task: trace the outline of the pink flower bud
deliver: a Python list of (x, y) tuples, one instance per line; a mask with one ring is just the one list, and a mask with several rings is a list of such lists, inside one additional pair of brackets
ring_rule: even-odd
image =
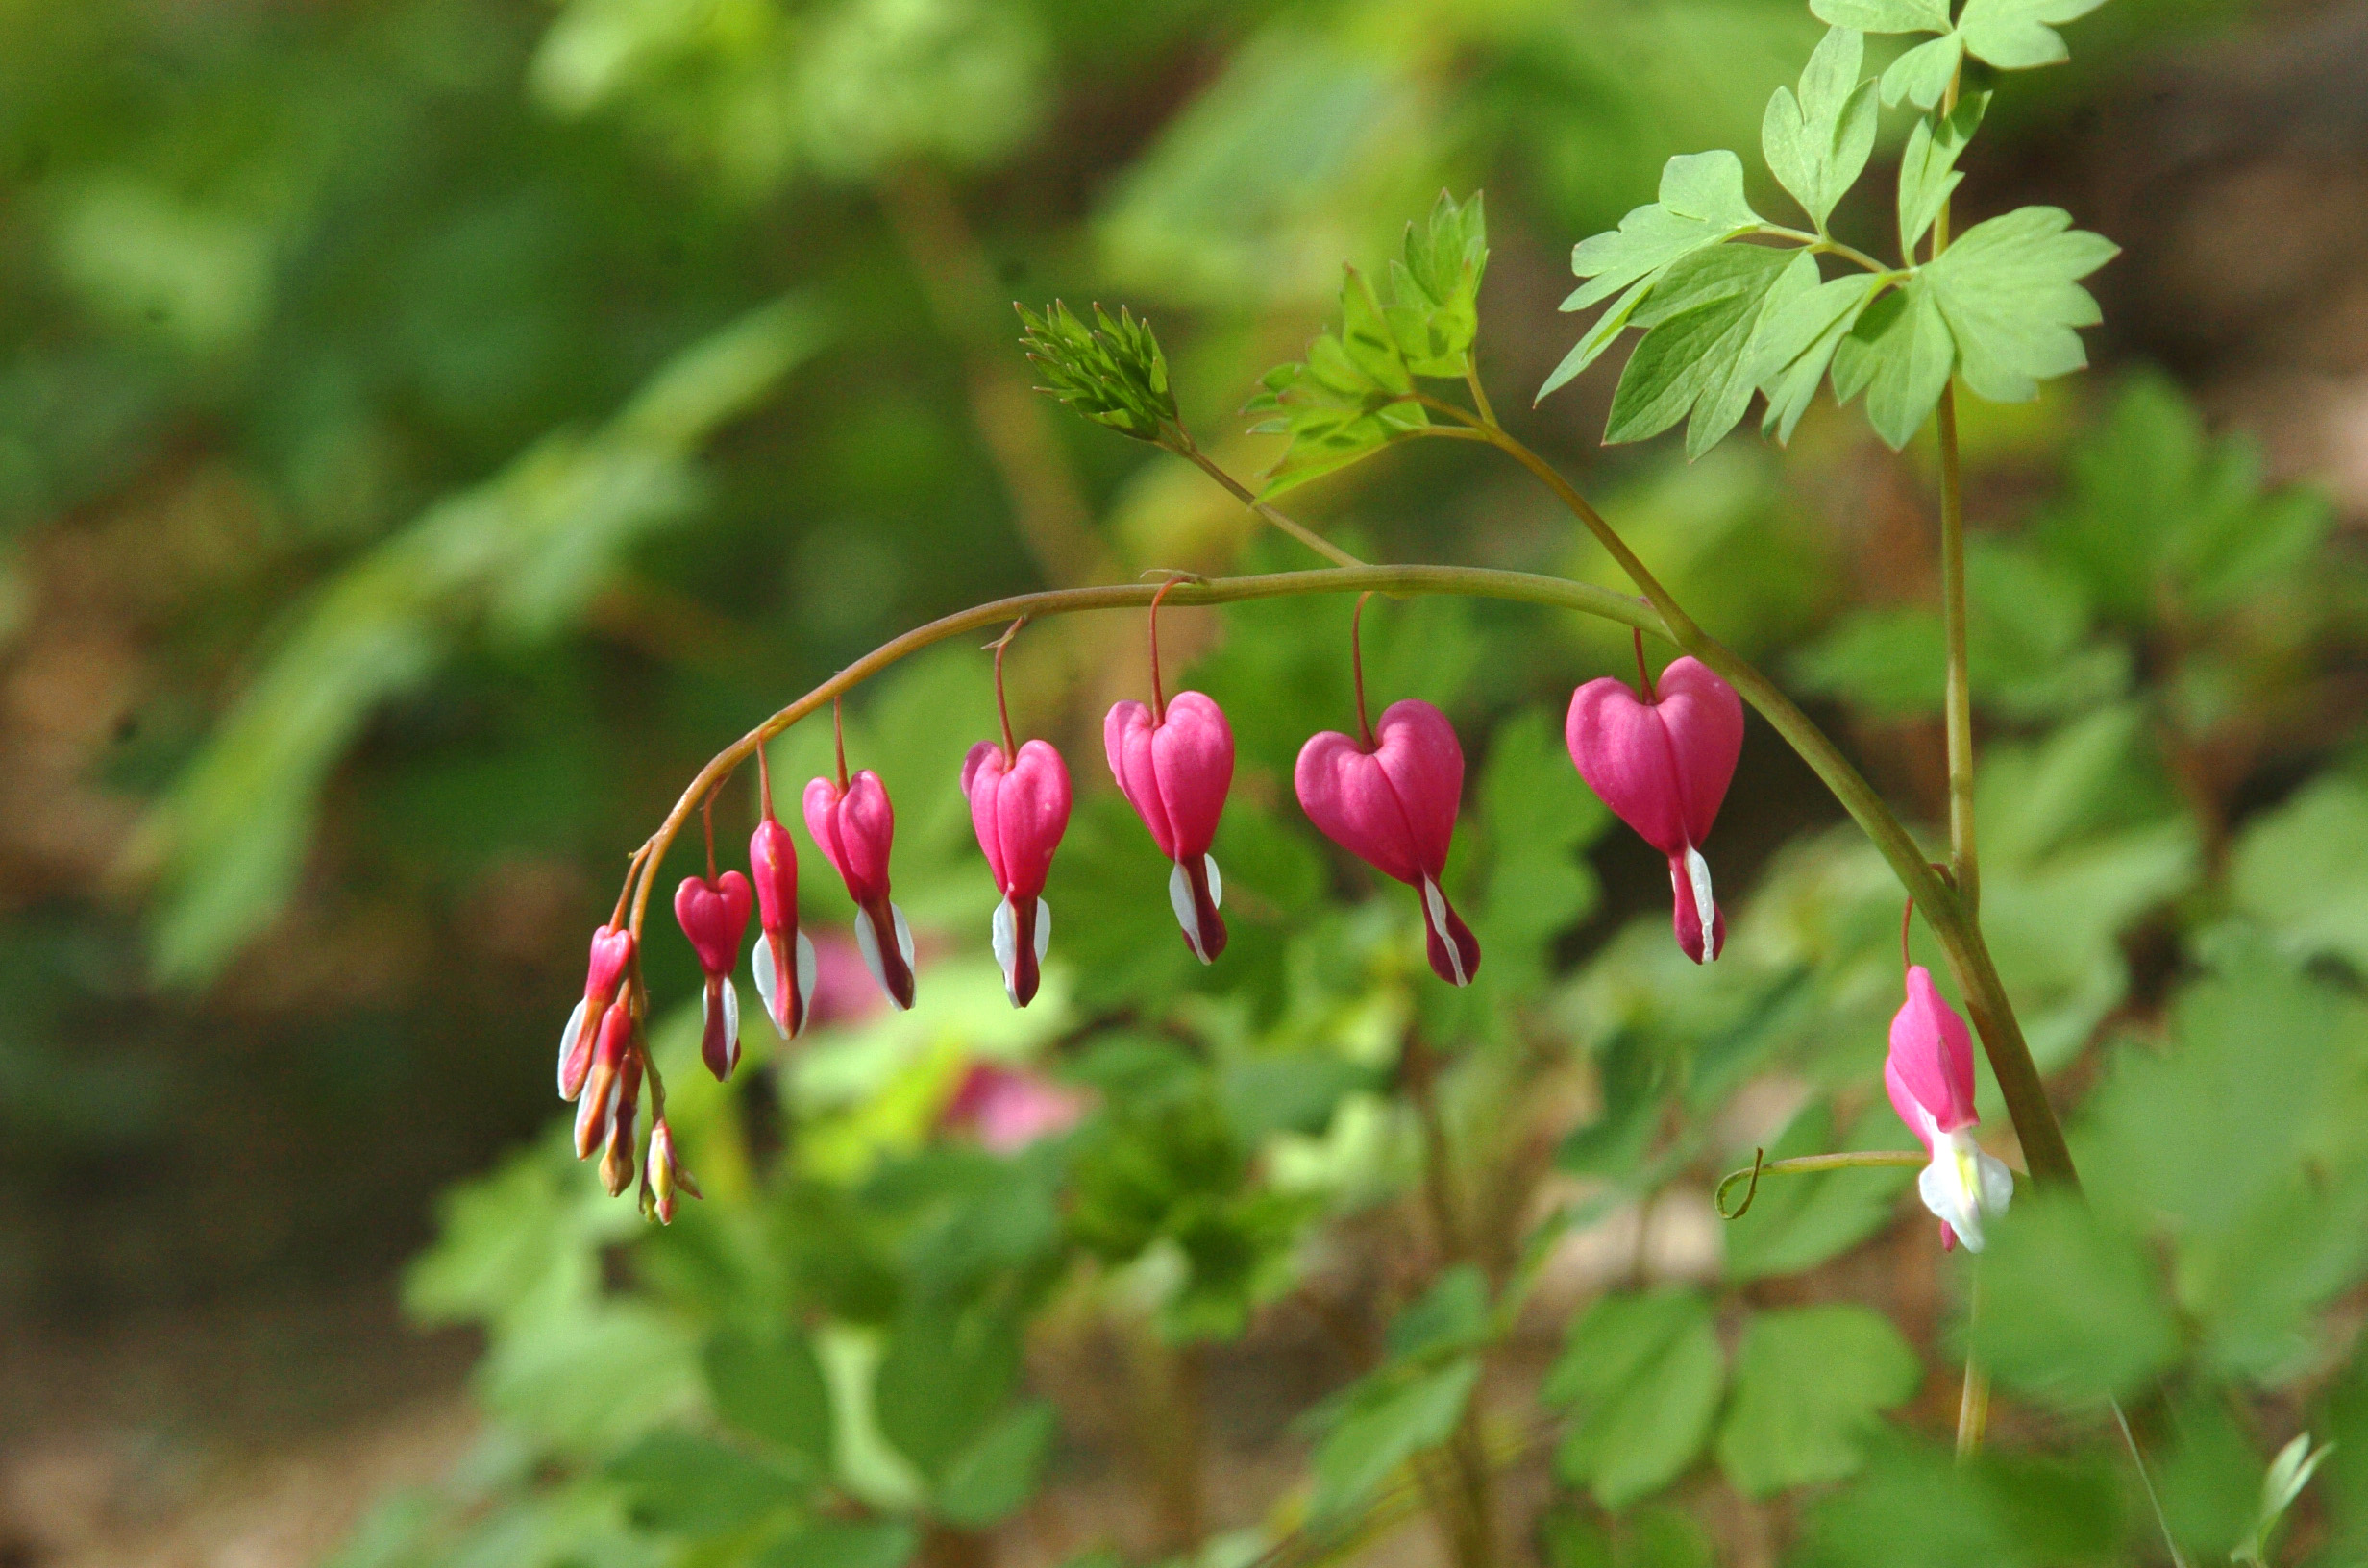
[(581, 1161), (604, 1142), (626, 1062), (631, 1057), (635, 1028), (629, 1004), (611, 1006), (605, 1014), (580, 1097), (574, 1130), (575, 1154)]
[(856, 773), (843, 792), (830, 777), (811, 779), (803, 795), (803, 816), (817, 845), (840, 874), (856, 908), (855, 931), (864, 961), (882, 990), (900, 1009), (910, 1009), (914, 995), (914, 951), (910, 930), (901, 912), (890, 899), (889, 864), (894, 829), (893, 806), (876, 772), (866, 770)]
[(967, 1129), (990, 1152), (1008, 1155), (1074, 1125), (1082, 1117), (1088, 1103), (1086, 1094), (1049, 1080), (1030, 1070), (983, 1062), (973, 1063), (941, 1115), (941, 1124), (950, 1129)]
[(1175, 865), (1170, 883), (1171, 901), (1188, 944), (1203, 964), (1212, 962), (1226, 946), (1227, 931), (1219, 912), (1222, 894), (1221, 877), (1208, 851), (1219, 824), (1234, 768), (1234, 743), (1224, 714), (1216, 702), (1200, 693), (1186, 690), (1166, 704), (1164, 718), (1156, 721), (1147, 706), (1131, 700), (1116, 703), (1105, 718), (1105, 751), (1112, 773), (1163, 854)]
[(1446, 717), (1427, 702), (1409, 698), (1390, 705), (1374, 728), (1375, 744), (1369, 750), (1340, 732), (1319, 732), (1303, 746), (1295, 770), (1295, 790), (1308, 817), (1325, 836), (1384, 873), (1421, 890), (1429, 963), (1442, 979), (1458, 986), (1468, 984), (1479, 967), (1481, 953), (1475, 938), (1440, 889), (1459, 805), (1464, 767), (1460, 745)]
[(962, 768), (961, 786), (970, 803), (974, 831), (1003, 898), (993, 918), (993, 947), (1006, 978), (1006, 992), (1015, 1006), (1026, 1006), (1038, 991), (1042, 960), (1048, 946), (1050, 915), (1041, 895), (1053, 853), (1064, 834), (1072, 806), (1071, 781), (1057, 749), (1042, 740), (1029, 740), (1009, 760), (1000, 745), (984, 741), (972, 747)]
[(728, 1078), (739, 1058), (739, 1011), (736, 988), (730, 976), (750, 917), (752, 896), (748, 881), (738, 870), (727, 870), (711, 882), (697, 876), (687, 877), (679, 884), (674, 902), (678, 923), (692, 943), (705, 978), (702, 1050), (703, 1061), (719, 1082)]
[(755, 982), (767, 1016), (783, 1041), (795, 1038), (804, 1028), (815, 987), (816, 958), (812, 941), (799, 929), (797, 894), (797, 857), (793, 837), (768, 811), (751, 838), (751, 867), (759, 913), (761, 935), (751, 955)]
[(670, 1224), (675, 1213), (677, 1190), (695, 1199), (704, 1196), (677, 1154), (668, 1122), (661, 1118), (654, 1126), (648, 1146), (644, 1180), (650, 1194), (651, 1211), (661, 1223)]
[(1714, 959), (1722, 949), (1725, 926), (1699, 846), (1710, 832), (1739, 759), (1744, 730), (1741, 700), (1728, 682), (1691, 657), (1679, 657), (1661, 673), (1653, 701), (1643, 701), (1621, 680), (1606, 676), (1581, 686), (1573, 696), (1566, 722), (1566, 744), (1579, 773), (1614, 812), (1670, 861), (1675, 930), (1680, 946), (1697, 963)]
[(609, 1124), (604, 1155), (600, 1168), (604, 1188), (611, 1197), (620, 1196), (634, 1178), (638, 1163), (635, 1158), (637, 1107), (643, 1068), (641, 1054), (636, 1050), (627, 1056), (619, 1077), (615, 1107)]
[(603, 927), (593, 935), (584, 994), (564, 1027), (558, 1057), (557, 1076), (559, 1095), (564, 1101), (577, 1101), (592, 1066), (596, 1041), (635, 953), (635, 939), (629, 927)]
[(1973, 1044), (1967, 1024), (1940, 995), (1928, 969), (1917, 965), (1907, 969), (1906, 999), (1891, 1022), (1884, 1080), (1893, 1107), (1932, 1158), (1918, 1181), (1919, 1195), (1940, 1222), (1944, 1248), (1961, 1239), (1971, 1252), (1984, 1247), (1982, 1218), (2005, 1213), (2012, 1195), (2012, 1176), (2003, 1163), (1979, 1149), (1972, 1133), (1977, 1124)]

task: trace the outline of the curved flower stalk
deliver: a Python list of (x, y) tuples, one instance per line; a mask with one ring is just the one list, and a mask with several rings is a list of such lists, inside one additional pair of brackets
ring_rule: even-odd
[(841, 740), (837, 779), (817, 776), (807, 784), (802, 802), (804, 819), (816, 844), (840, 875), (855, 907), (854, 930), (864, 962), (884, 992), (900, 1011), (911, 1008), (914, 998), (914, 946), (904, 915), (891, 900), (889, 867), (894, 829), (894, 808), (876, 773), (867, 769), (848, 778)]
[(1326, 730), (1308, 739), (1295, 767), (1295, 790), (1307, 816), (1327, 838), (1390, 876), (1420, 890), (1428, 961), (1440, 978), (1459, 987), (1469, 984), (1480, 964), (1479, 943), (1440, 888), (1461, 797), (1464, 759), (1453, 726), (1436, 707), (1418, 699), (1402, 699), (1386, 709), (1377, 727), (1367, 723), (1361, 662), (1361, 598), (1351, 627), (1360, 739)]
[(1161, 688), (1157, 626), (1158, 603), (1185, 578), (1171, 578), (1152, 595), (1149, 615), (1151, 706), (1126, 699), (1112, 706), (1104, 721), (1105, 754), (1112, 774), (1163, 854), (1173, 864), (1169, 885), (1171, 904), (1188, 945), (1202, 964), (1210, 964), (1224, 951), (1229, 935), (1221, 915), (1223, 881), (1210, 851), (1233, 774), (1235, 752), (1230, 727), (1217, 701), (1189, 689), (1166, 700)]
[(1614, 812), (1668, 859), (1673, 895), (1673, 921), (1678, 944), (1696, 964), (1714, 960), (1722, 949), (1726, 923), (1714, 901), (1710, 868), (1699, 849), (1712, 828), (1740, 754), (1744, 724), (1741, 700), (1732, 686), (1690, 655), (1665, 667), (1657, 687), (1646, 671), (1640, 632), (1637, 642), (1640, 698), (1615, 676), (1589, 681), (1574, 693), (1566, 719), (1566, 744), (1578, 772)]

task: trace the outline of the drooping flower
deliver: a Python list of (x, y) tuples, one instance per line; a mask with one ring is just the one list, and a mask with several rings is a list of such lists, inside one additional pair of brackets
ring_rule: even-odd
[(856, 909), (853, 927), (865, 964), (889, 998), (900, 1009), (910, 1009), (914, 996), (914, 943), (905, 918), (890, 897), (889, 867), (895, 818), (888, 795), (875, 772), (864, 769), (843, 786), (826, 776), (813, 778), (805, 789), (802, 805), (805, 821), (820, 849), (838, 871)]
[(731, 976), (751, 914), (752, 896), (748, 881), (737, 870), (728, 870), (716, 878), (686, 877), (678, 886), (674, 902), (678, 920), (696, 951), (705, 981), (703, 1007), (702, 1059), (719, 1081), (727, 1080), (739, 1059), (739, 1008), (736, 987)]
[(1480, 964), (1478, 941), (1447, 901), (1441, 886), (1459, 804), (1464, 768), (1462, 749), (1450, 723), (1437, 708), (1417, 698), (1392, 703), (1365, 745), (1338, 732), (1320, 732), (1305, 743), (1295, 768), (1295, 790), (1308, 817), (1325, 836), (1381, 871), (1420, 890), (1429, 963), (1442, 979), (1458, 986), (1469, 984)]
[(1918, 1178), (1919, 1196), (1940, 1222), (1944, 1248), (1961, 1239), (1969, 1251), (1984, 1247), (1983, 1218), (2004, 1214), (2013, 1194), (2012, 1176), (2004, 1163), (1981, 1150), (1973, 1138), (1976, 1125), (1973, 1044), (1967, 1024), (1940, 995), (1927, 968), (1912, 965), (1906, 974), (1906, 999), (1891, 1022), (1884, 1081), (1893, 1107), (1932, 1158)]
[(559, 1097), (570, 1103), (579, 1099), (593, 1066), (596, 1043), (635, 955), (635, 939), (630, 928), (614, 924), (596, 930), (591, 942), (589, 966), (583, 997), (575, 1007), (564, 1029), (556, 1064)]
[(572, 1138), (576, 1156), (583, 1160), (606, 1141), (627, 1063), (635, 1056), (636, 1024), (629, 998), (609, 1007), (604, 1014), (590, 1065), (579, 1097)]
[(1071, 781), (1059, 751), (1043, 740), (1031, 739), (1012, 753), (996, 741), (979, 742), (967, 755), (961, 773), (961, 786), (969, 801), (975, 834), (1003, 897), (993, 916), (992, 946), (1005, 977), (1007, 994), (1015, 1006), (1025, 1006), (1038, 992), (1041, 963), (1048, 947), (1050, 913), (1041, 895), (1053, 853), (1065, 831), (1072, 805)]
[(751, 839), (751, 868), (759, 916), (760, 937), (751, 951), (753, 979), (767, 1016), (783, 1041), (795, 1038), (804, 1029), (816, 984), (817, 961), (813, 942), (800, 929), (798, 915), (798, 864), (793, 837), (773, 815), (768, 788), (762, 817)]
[(1089, 1102), (1083, 1091), (1060, 1084), (1030, 1070), (982, 1061), (972, 1064), (939, 1117), (943, 1126), (971, 1131), (985, 1149), (998, 1154), (1012, 1154), (1041, 1139), (1067, 1130), (1081, 1118)]
[(1698, 964), (1714, 959), (1722, 948), (1726, 924), (1714, 897), (1710, 870), (1699, 849), (1710, 832), (1739, 756), (1744, 727), (1741, 700), (1731, 685), (1692, 657), (1681, 657), (1667, 666), (1642, 700), (1620, 679), (1603, 676), (1576, 690), (1566, 721), (1567, 748), (1580, 774), (1614, 812), (1668, 859), (1673, 892), (1675, 931), (1680, 946)]
[(666, 1225), (674, 1218), (677, 1189), (694, 1199), (704, 1196), (677, 1154), (668, 1122), (661, 1116), (654, 1125), (647, 1151), (644, 1178), (646, 1211)]
[(1162, 853), (1172, 864), (1170, 900), (1189, 947), (1206, 965), (1223, 952), (1229, 936), (1221, 915), (1223, 880), (1209, 851), (1230, 786), (1234, 764), (1234, 741), (1222, 708), (1202, 693), (1185, 690), (1167, 702), (1161, 714), (1132, 699), (1114, 704), (1104, 721), (1105, 752), (1112, 773)]

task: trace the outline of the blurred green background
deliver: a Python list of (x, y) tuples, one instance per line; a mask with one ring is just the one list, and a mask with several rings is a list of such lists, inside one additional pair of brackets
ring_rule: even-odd
[[(1034, 586), (1305, 562), (1196, 474), (1033, 397), (1010, 303), (1123, 301), (1159, 326), (1193, 429), (1237, 473), (1273, 460), (1232, 411), (1327, 319), (1343, 259), (1376, 267), (1442, 186), (1488, 193), (1481, 372), (1513, 429), (1567, 466), (1707, 625), (1781, 674), (1914, 816), (1930, 820), (1942, 783), (1928, 453), (1894, 458), (1823, 404), (1785, 453), (1743, 434), (1690, 468), (1666, 444), (1599, 449), (1609, 366), (1532, 412), (1529, 395), (1569, 345), (1567, 247), (1645, 199), (1670, 153), (1755, 145), (1761, 106), (1819, 34), (1796, 0), (0, 0), (0, 1563), (310, 1560), (342, 1537), (379, 1487), (438, 1476), (476, 1429), (457, 1389), (478, 1341), (402, 1325), (393, 1282), (433, 1234), (434, 1198), (551, 1125), (550, 1047), (625, 857), (715, 748), (875, 643), (960, 604)], [(2368, 615), (2358, 532), (2368, 489), (2368, 7), (2118, 0), (2073, 30), (2074, 64), (2005, 80), (1960, 208), (2057, 201), (2126, 249), (2098, 280), (2097, 373), (1972, 416), (1977, 678), (1993, 754), (1992, 936), (2067, 1096), (2086, 1091), (2116, 1031), (2158, 1034), (2182, 987), (2259, 943), (2351, 1009), (2368, 958)], [(1742, 1027), (1654, 1011), (1671, 986), (1659, 861), (1593, 818), (1572, 783), (1527, 930), (1496, 962), (1616, 1096), (1622, 1041)], [(1171, 617), (1171, 654), (1231, 705), (1246, 762), (1240, 858), (1313, 908), (1331, 882), (1281, 783), (1300, 736), (1345, 721), (1344, 603)], [(1381, 558), (1453, 560), (1616, 579), (1518, 473), (1446, 445), (1395, 453), (1293, 497), (1295, 510)], [(1527, 715), (1623, 658), (1619, 638), (1520, 611), (1424, 606), (1376, 616), (1375, 687), (1448, 704), (1474, 758), (1557, 750)], [(851, 711), (851, 742), (900, 792), (914, 920), (953, 950), (984, 949), (985, 904), (946, 758), (987, 727), (983, 659), (948, 653)], [(1756, 725), (1718, 836), (1720, 886), (1741, 895), (1772, 862), (1763, 956), (1884, 901), (1806, 771)], [(1133, 618), (1035, 630), (1014, 657), (1015, 707), (1068, 750), (1082, 796), (1071, 855), (1078, 909), (1142, 871), (1098, 759), (1098, 714), (1143, 684)], [(1074, 1022), (1193, 986), (1169, 933), (1081, 918), (1055, 936)], [(1281, 955), (1313, 916), (1289, 903), (1248, 921), (1205, 1000), (1264, 1027), (1325, 990)], [(1832, 1015), (1777, 1031), (1812, 1062), (1877, 1037), (1888, 981), (1873, 938)], [(1744, 946), (1713, 1014), (1801, 1008)], [(660, 1002), (691, 994), (696, 971), (669, 929), (650, 943)], [(1929, 1341), (1934, 1289), (1857, 1281)], [(481, 1293), (428, 1284), (413, 1306), (432, 1318), (499, 1316)], [(1515, 829), (1489, 820), (1467, 855), (1500, 877)], [(1758, 1057), (1686, 1103), (1705, 1127)], [(776, 755), (799, 781), (824, 737), (801, 733)], [(809, 853), (809, 903), (826, 921), (836, 891)], [(2310, 1302), (2355, 1302), (2354, 1259)]]

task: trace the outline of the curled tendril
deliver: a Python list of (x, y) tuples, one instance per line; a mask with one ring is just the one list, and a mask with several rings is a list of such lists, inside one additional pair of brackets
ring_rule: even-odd
[[(1926, 1156), (1913, 1151), (1898, 1150), (1849, 1151), (1798, 1157), (1770, 1162), (1764, 1160), (1764, 1149), (1755, 1148), (1753, 1164), (1726, 1174), (1714, 1190), (1714, 1204), (1721, 1218), (1732, 1221), (1748, 1212), (1755, 1198), (1761, 1176), (1770, 1174), (1807, 1174), (1851, 1168), (1916, 1168), (1926, 1164)], [(1731, 1213), (1726, 1206), (1726, 1196), (1733, 1186), (1741, 1181), (1749, 1184), (1741, 1201)]]

